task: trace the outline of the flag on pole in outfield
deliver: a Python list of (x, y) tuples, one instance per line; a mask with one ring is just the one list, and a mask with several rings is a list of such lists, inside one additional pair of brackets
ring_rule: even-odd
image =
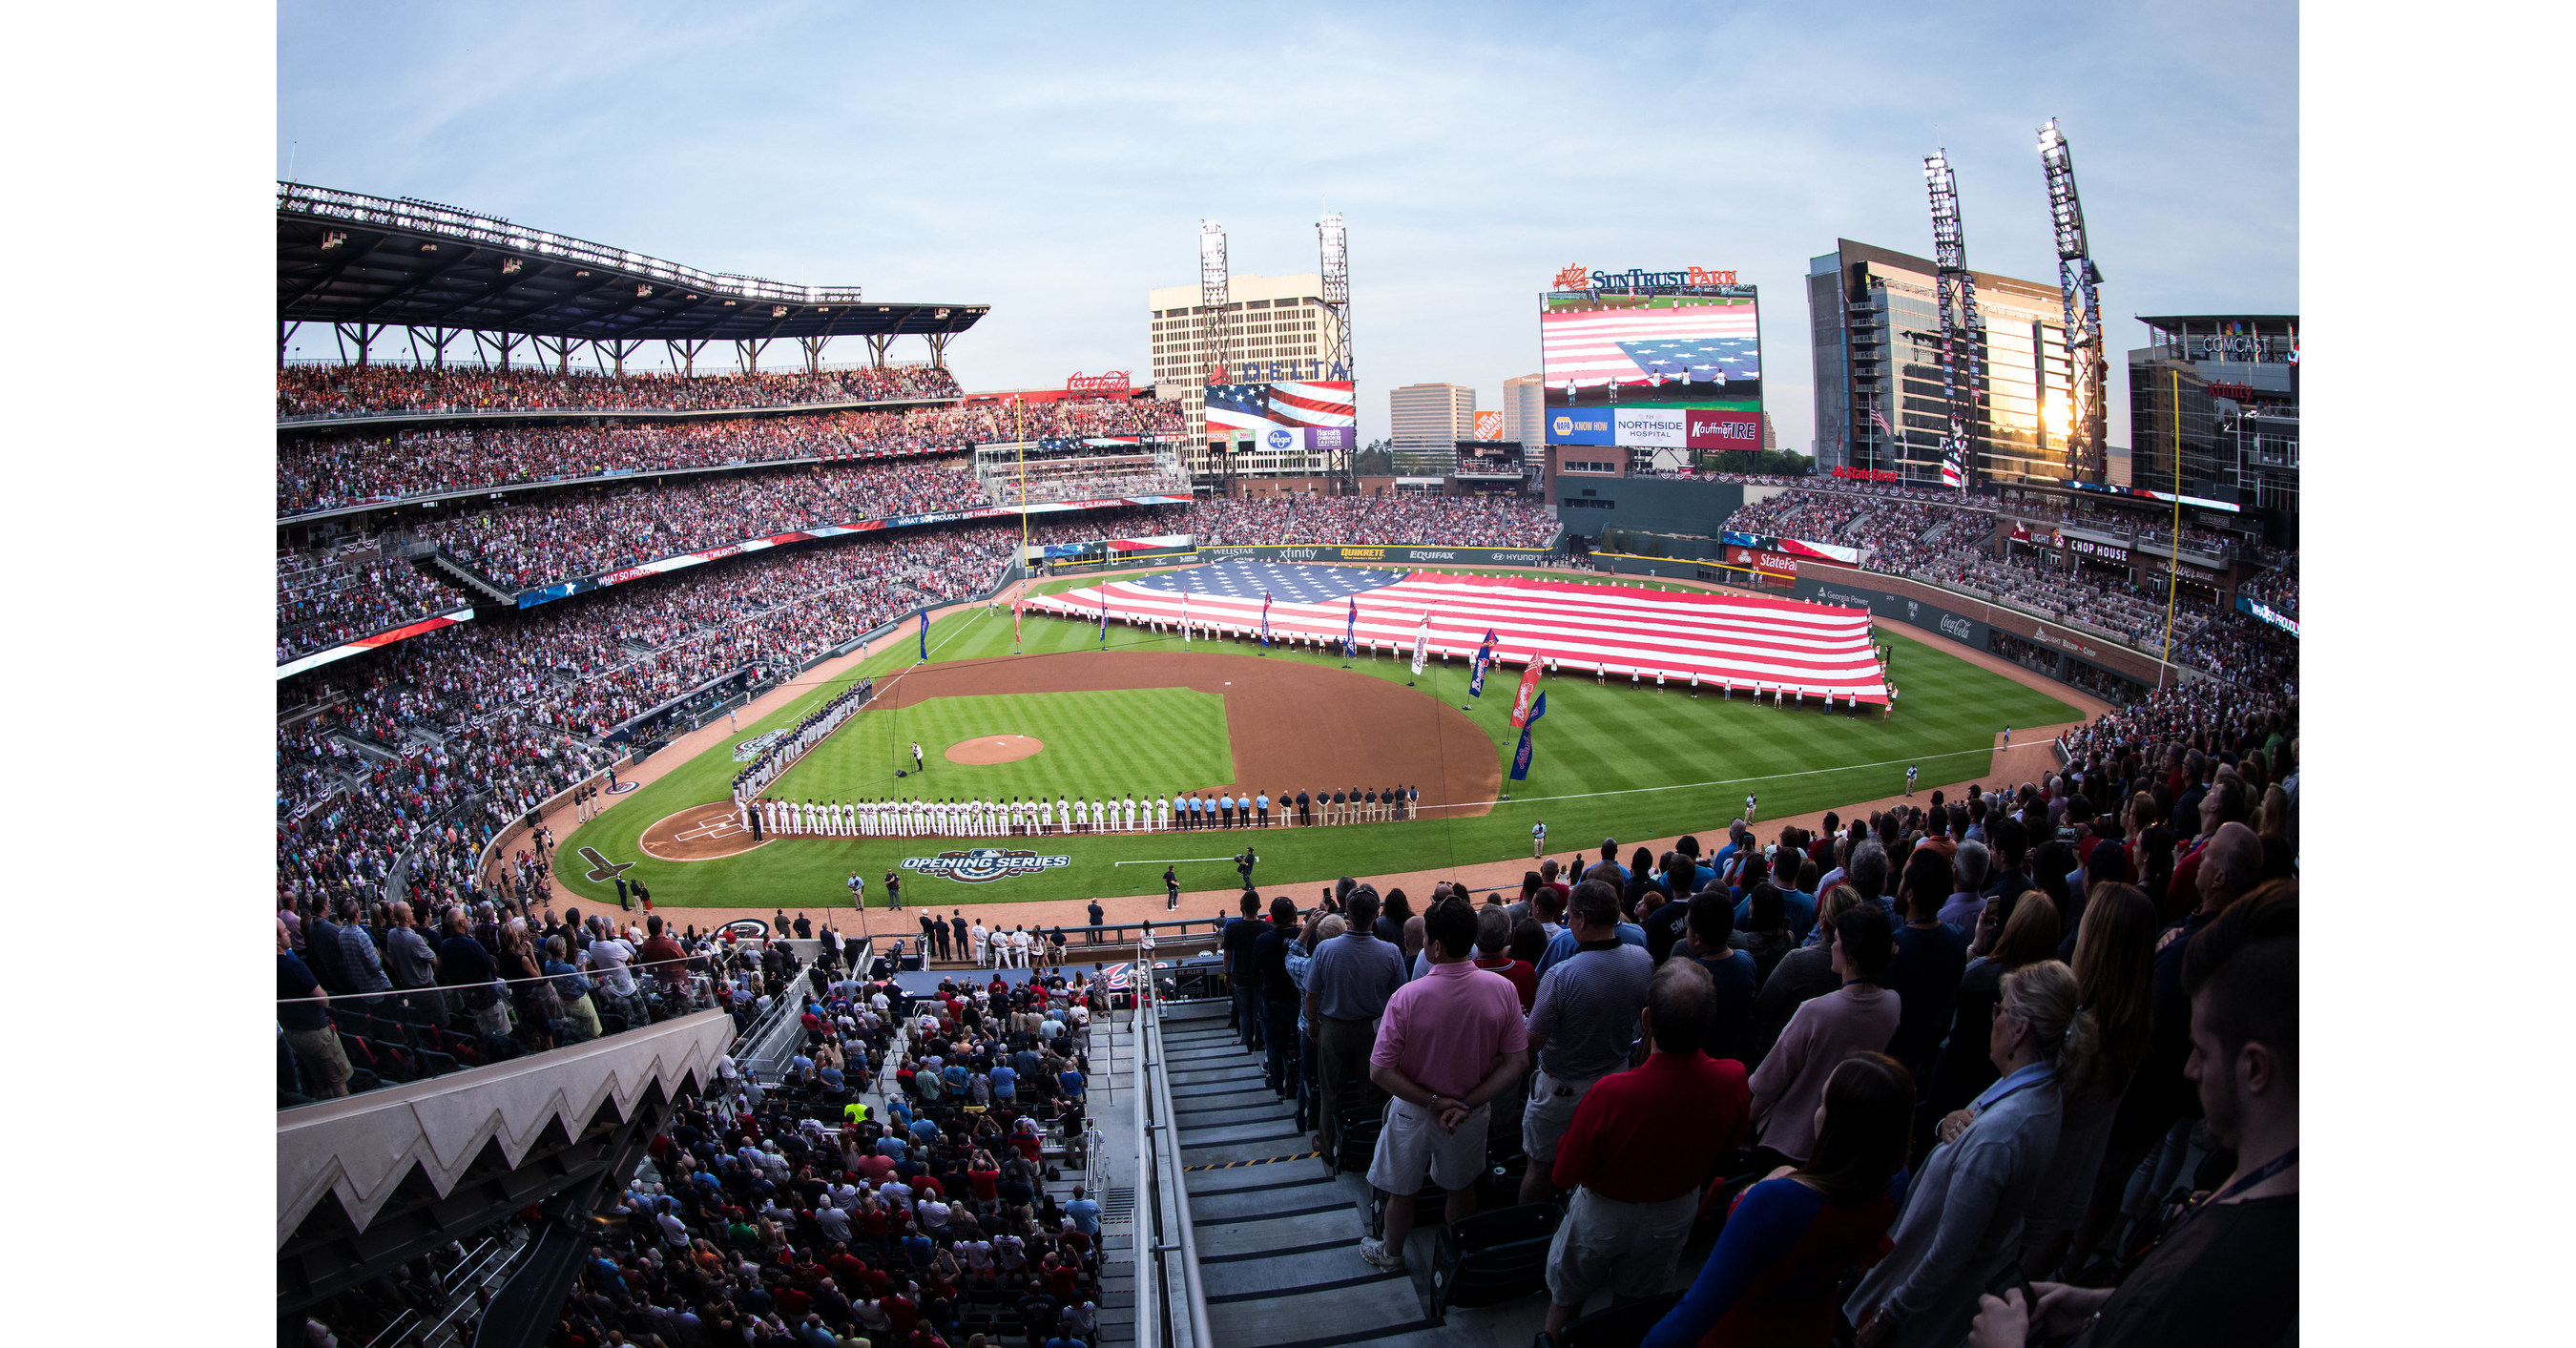
[(1491, 648), (1498, 639), (1496, 632), (1490, 627), (1482, 640), (1473, 660), (1469, 688), (1471, 697), (1480, 698), (1486, 670), (1491, 663)]
[(1260, 639), (1265, 648), (1271, 644), (1270, 613), (1272, 599), (1270, 593), (1265, 590), (1263, 598), (1263, 605), (1261, 614)]
[(1418, 624), (1411, 662), (1411, 673), (1418, 678), (1425, 670), (1427, 651), (1428, 611), (1425, 610)]
[(1541, 655), (1534, 650), (1531, 654), (1516, 695), (1514, 707), (1509, 723), (1515, 727), (1523, 727), (1530, 718), (1534, 696), (1539, 696), (1537, 688), (1541, 670)]
[(1022, 620), (1025, 603), (1025, 578), (1023, 578), (1015, 589), (1014, 604), (1014, 645), (1020, 644), (1022, 640)]
[(1189, 592), (1185, 584), (1181, 592), (1180, 633), (1184, 646), (1190, 645), (1191, 629), (1189, 615)]
[(927, 657), (926, 639), (930, 624), (927, 611), (923, 610), (918, 615), (919, 623), (917, 635), (919, 661), (926, 663)]
[(1545, 694), (1541, 693), (1530, 709), (1522, 730), (1513, 761), (1510, 777), (1513, 781), (1525, 781), (1534, 753), (1532, 732), (1536, 723), (1545, 714)]
[(1355, 636), (1357, 611), (1354, 597), (1349, 602), (1343, 651), (1345, 658), (1351, 658), (1357, 655)]
[(1109, 608), (1106, 589), (1102, 589), (1099, 623), (1100, 640), (1104, 647), (1108, 639), (1108, 630)]

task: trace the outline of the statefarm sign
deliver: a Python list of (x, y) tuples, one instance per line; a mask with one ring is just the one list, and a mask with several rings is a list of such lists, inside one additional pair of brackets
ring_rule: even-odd
[(1727, 549), (1729, 565), (1754, 568), (1762, 571), (1794, 578), (1798, 572), (1798, 558), (1790, 554), (1731, 545)]
[(1598, 271), (1577, 265), (1567, 265), (1556, 274), (1554, 288), (1561, 290), (1601, 290), (1693, 286), (1734, 286), (1739, 284), (1737, 271), (1706, 269), (1694, 266), (1678, 271), (1648, 272), (1634, 267), (1624, 272)]

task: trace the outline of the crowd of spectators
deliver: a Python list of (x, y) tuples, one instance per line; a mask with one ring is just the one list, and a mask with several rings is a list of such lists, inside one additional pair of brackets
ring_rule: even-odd
[(972, 474), (934, 461), (832, 466), (687, 480), (673, 484), (581, 487), (535, 500), (410, 525), (417, 537), (437, 544), (507, 589), (527, 589), (603, 573), (644, 562), (792, 531), (902, 515), (968, 508), (985, 504)]
[(965, 450), (975, 444), (1041, 437), (1179, 435), (1183, 426), (1179, 404), (1148, 399), (1015, 404), (988, 402), (882, 411), (850, 411), (684, 423), (581, 426), (430, 428), (385, 435), (305, 435), (284, 439), (279, 448), (277, 507), (280, 517), (384, 501), (550, 480), (808, 458), (908, 456)]
[(758, 683), (923, 604), (981, 594), (997, 580), (1017, 539), (1013, 525), (998, 523), (949, 527), (932, 547), (924, 539), (879, 540), (749, 559), (703, 579), (683, 572), (536, 609), (444, 629), (301, 677), (292, 693), (324, 710), (279, 731), (277, 878), (282, 902), (380, 896), (400, 866), (410, 889), (462, 900), (478, 896), (475, 860), (483, 844), (511, 820), (608, 766), (617, 755), (605, 742), (619, 724), (730, 674)]
[[(1545, 858), (1513, 896), (1438, 882), (1425, 905), (1345, 878), (1313, 911), (1250, 893), (1221, 939), (1234, 996), (1233, 1027), (1327, 1155), (1363, 1144), (1386, 1222), (1359, 1254), (1379, 1270), (1403, 1270), (1408, 1230), (1472, 1214), (1486, 1166), (1521, 1164), (1520, 1202), (1569, 1201), (1545, 1273), (1553, 1331), (1602, 1289), (1641, 1298), (1671, 1286), (1697, 1217), (1725, 1223), (1690, 1289), (1645, 1341), (1901, 1345), (2020, 1344), (2034, 1316), (2062, 1338), (2069, 1303), (2102, 1311), (2099, 1342), (2282, 1341), (2296, 1318), (2295, 1161), (2297, 708), (2294, 694), (2204, 682), (2159, 693), (2063, 738), (2070, 766), (2037, 782), (1984, 784), (1765, 841), (1739, 818), (1709, 854), (1687, 836), (1669, 850)], [(2039, 1306), (1993, 1290), (2038, 1278)], [(2212, 1260), (2216, 1227), (2239, 1253)], [(1414, 1192), (1448, 1191), (1445, 1215)]]
[(1193, 534), (1202, 545), (1289, 544), (1418, 545), (1456, 547), (1541, 547), (1555, 535), (1558, 525), (1539, 502), (1504, 496), (1443, 497), (1384, 494), (1357, 496), (1285, 496), (1248, 499), (1214, 498), (1195, 501), (1167, 532)]
[(1888, 491), (1799, 487), (1747, 504), (1733, 513), (1722, 526), (1727, 531), (1775, 536), (1863, 549), (1867, 554), (1863, 566), (1893, 575), (1913, 572), (1954, 551), (1983, 544), (1992, 534), (1994, 518), (1991, 509), (1963, 505), (1960, 498), (1909, 490)]
[[(2081, 567), (2044, 568), (2023, 558), (2000, 559), (1962, 551), (1941, 560), (1933, 573), (1939, 580), (2110, 632), (2150, 655), (2162, 653), (2168, 617), (2165, 600), (2130, 581), (2116, 579)], [(2213, 613), (2199, 604), (2178, 604), (2171, 616), (2178, 646), (2208, 624)]]
[(334, 556), (327, 551), (280, 550), (277, 560), (276, 650), (280, 662), (468, 603), (462, 595), (411, 562), (379, 556), (373, 546), (362, 544), (356, 555)]
[(782, 1081), (764, 1082), (723, 1063), (716, 1089), (682, 1104), (607, 1215), (617, 1220), (585, 1261), (550, 1342), (567, 1345), (729, 1343), (959, 1345), (1019, 1338), (1044, 1348), (1098, 1343), (1101, 1209), (1080, 1184), (1065, 1185), (1050, 1154), (1082, 1150), (1091, 988), (1079, 980), (942, 987), (919, 1000), (893, 985), (829, 976), (818, 966), (801, 1012), (806, 1036)]
[(2238, 586), (2238, 592), (2262, 603), (2294, 622), (2298, 621), (2299, 587), (2299, 560), (2296, 552), (2292, 551), (2272, 568)]
[(818, 372), (760, 372), (684, 376), (670, 372), (621, 375), (525, 368), (507, 370), (462, 366), (433, 368), (405, 365), (288, 365), (277, 372), (278, 417), (365, 415), (390, 412), (464, 412), (506, 410), (717, 410), (919, 398), (955, 398), (961, 392), (951, 372), (940, 366), (858, 367)]

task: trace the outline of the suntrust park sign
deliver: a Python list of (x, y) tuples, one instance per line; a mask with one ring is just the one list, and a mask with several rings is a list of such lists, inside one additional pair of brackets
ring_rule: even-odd
[(1663, 288), (1689, 286), (1734, 286), (1739, 284), (1737, 271), (1706, 269), (1694, 266), (1678, 271), (1651, 272), (1633, 268), (1622, 272), (1598, 271), (1577, 265), (1568, 265), (1555, 274), (1554, 288), (1561, 290), (1605, 290)]

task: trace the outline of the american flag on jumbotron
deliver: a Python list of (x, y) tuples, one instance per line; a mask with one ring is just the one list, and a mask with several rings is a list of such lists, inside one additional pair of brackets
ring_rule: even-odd
[(1794, 601), (1708, 592), (1667, 592), (1574, 582), (1337, 567), (1238, 559), (1031, 599), (1031, 607), (1090, 620), (1104, 601), (1115, 616), (1144, 621), (1176, 622), (1185, 582), (1195, 621), (1251, 628), (1269, 594), (1273, 634), (1294, 634), (1339, 644), (1351, 607), (1359, 640), (1391, 650), (1404, 648), (1428, 607), (1431, 649), (1461, 660), (1471, 657), (1488, 628), (1499, 634), (1494, 659), (1520, 667), (1539, 649), (1566, 671), (1655, 674), (1724, 686), (1778, 688), (1883, 704), (1887, 692), (1875, 660), (1867, 612)]
[(1355, 385), (1349, 381), (1218, 384), (1207, 388), (1204, 394), (1205, 419), (1208, 427), (1259, 431), (1279, 426), (1327, 428), (1356, 426)]
[(1543, 366), (1551, 386), (1570, 379), (1586, 387), (1606, 382), (1633, 383), (1660, 377), (1696, 383), (1755, 380), (1760, 376), (1758, 321), (1753, 303), (1562, 311), (1541, 314)]

